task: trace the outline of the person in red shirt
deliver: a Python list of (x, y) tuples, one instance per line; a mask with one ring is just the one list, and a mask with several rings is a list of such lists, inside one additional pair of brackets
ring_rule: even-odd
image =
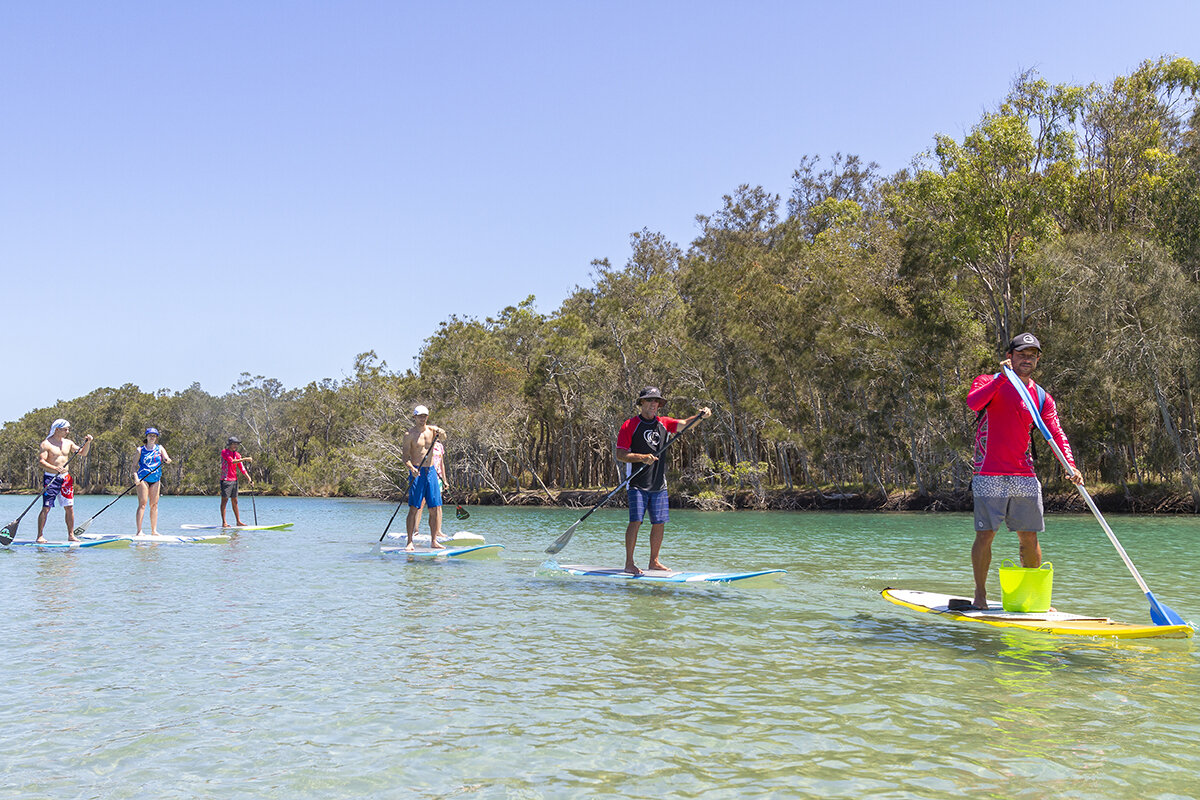
[(658, 557), (669, 516), (665, 469), (667, 463), (658, 459), (657, 454), (666, 442), (666, 437), (694, 419), (710, 417), (711, 411), (706, 407), (686, 420), (658, 416), (657, 412), (666, 403), (661, 393), (656, 387), (646, 387), (639, 394), (638, 401), (640, 414), (625, 421), (618, 433), (616, 458), (627, 464), (626, 475), (634, 469), (633, 465), (649, 464), (653, 465), (633, 477), (628, 486), (629, 520), (625, 537), (626, 561), (624, 571), (635, 575), (643, 573), (634, 563), (634, 555), (639, 529), (645, 515), (649, 511), (651, 521), (649, 570), (667, 570)]
[(228, 527), (226, 520), (226, 506), (231, 501), (237, 527), (246, 525), (240, 519), (237, 496), (239, 472), (247, 477), (249, 483), (253, 482), (243, 462), (252, 462), (252, 457), (242, 456), (239, 451), (240, 439), (235, 436), (228, 438), (226, 448), (221, 451), (221, 475), (220, 486), (221, 502), (220, 506), (222, 527)]
[[(991, 544), (1001, 523), (1017, 533), (1021, 563), (1028, 568), (1040, 567), (1042, 561), (1038, 533), (1044, 530), (1043, 500), (1032, 457), (1030, 432), (1035, 423), (1018, 392), (1002, 372), (980, 375), (973, 381), (967, 399), (968, 406), (978, 414), (972, 486), (976, 535), (971, 554), (975, 586), (972, 607), (987, 609), (986, 584), (991, 561)], [(1071, 449), (1060, 424), (1054, 399), (1033, 381), (1032, 376), (1041, 356), (1040, 342), (1032, 333), (1022, 333), (1011, 340), (1001, 367), (1009, 367), (1025, 384), (1034, 400), (1041, 405), (1040, 415), (1072, 468), (1069, 480), (1082, 486), (1083, 476), (1075, 466)]]

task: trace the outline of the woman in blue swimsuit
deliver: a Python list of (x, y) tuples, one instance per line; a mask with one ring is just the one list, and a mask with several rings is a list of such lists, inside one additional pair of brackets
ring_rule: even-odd
[(150, 427), (145, 430), (144, 443), (138, 450), (138, 456), (136, 477), (138, 482), (136, 486), (139, 503), (136, 515), (137, 535), (142, 535), (143, 518), (148, 504), (150, 509), (151, 531), (152, 535), (157, 535), (158, 510), (163, 464), (172, 462), (165, 450), (158, 442), (159, 432), (155, 427)]

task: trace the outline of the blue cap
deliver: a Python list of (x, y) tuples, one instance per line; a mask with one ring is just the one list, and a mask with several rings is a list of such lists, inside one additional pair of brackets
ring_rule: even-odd
[(154, 435), (159, 435), (158, 429), (153, 427), (148, 427), (145, 431), (145, 436)]

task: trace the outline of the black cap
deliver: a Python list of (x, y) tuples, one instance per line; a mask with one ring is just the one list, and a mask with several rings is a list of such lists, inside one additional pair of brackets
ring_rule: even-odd
[(1008, 347), (1009, 352), (1022, 350), (1032, 348), (1042, 349), (1040, 342), (1033, 334), (1027, 332), (1018, 335), (1011, 340)]
[(236, 436), (232, 436), (228, 438), (227, 443), (236, 443), (240, 444), (241, 440), (237, 437)]
[(638, 394), (638, 402), (649, 399), (656, 399), (665, 403), (665, 399), (657, 387), (646, 387)]

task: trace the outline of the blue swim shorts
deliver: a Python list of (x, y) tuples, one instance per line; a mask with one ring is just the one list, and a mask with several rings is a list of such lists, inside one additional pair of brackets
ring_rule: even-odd
[(420, 467), (419, 476), (414, 479), (410, 478), (410, 486), (408, 496), (408, 506), (419, 507), (423, 500), (427, 508), (439, 507), (443, 505), (440, 488), (440, 480), (435, 469), (431, 467)]

